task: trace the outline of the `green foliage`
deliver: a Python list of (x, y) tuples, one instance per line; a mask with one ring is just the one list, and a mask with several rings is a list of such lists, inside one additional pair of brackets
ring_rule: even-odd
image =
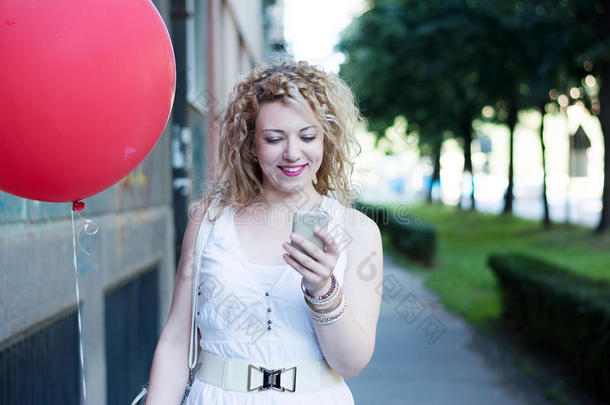
[(610, 387), (606, 384), (610, 379), (610, 282), (603, 282), (580, 276), (569, 270), (528, 256), (527, 255), (490, 255), (489, 264), (499, 279), (502, 298), (504, 319), (512, 325), (527, 331), (527, 338), (566, 357), (577, 372), (575, 377), (593, 388), (606, 398), (610, 400)]
[[(404, 116), (409, 124), (404, 134), (417, 133), (421, 152), (434, 155), (447, 135), (463, 139), (466, 161), (464, 170), (470, 170), (469, 149), (472, 138), (472, 120), (479, 118), (482, 107), (489, 105), (494, 107), (493, 120), (506, 123), (513, 132), (520, 109), (534, 108), (544, 113), (552, 88), (564, 92), (574, 86), (581, 87), (583, 77), (589, 73), (596, 76), (600, 85), (598, 92), (588, 91), (589, 97), (584, 100), (593, 113), (599, 113), (601, 104), (610, 104), (610, 33), (610, 4), (608, 0), (501, 0), (491, 2), (472, 0), (370, 0), (369, 9), (354, 21), (344, 32), (338, 47), (346, 56), (339, 73), (354, 88), (364, 115), (368, 118), (370, 128), (381, 138), (397, 116)], [(610, 181), (605, 181), (602, 214), (598, 230), (610, 229)], [(509, 182), (506, 210), (511, 209), (513, 154), (509, 160)], [(610, 109), (600, 116), (602, 131), (608, 136), (610, 129)], [(610, 159), (605, 166), (606, 179), (610, 178)], [(610, 140), (604, 148), (610, 150)]]
[(392, 122), (395, 116), (404, 115), (408, 121), (408, 132), (418, 132), (421, 143), (442, 143), (444, 131), (463, 138), (473, 119), (479, 115), (482, 107), (498, 94), (498, 86), (507, 82), (499, 75), (506, 71), (506, 63), (495, 56), (499, 49), (510, 49), (510, 41), (489, 11), (476, 5), (456, 0), (434, 1), (372, 1), (373, 7), (353, 22), (344, 34), (338, 48), (346, 54), (346, 60), (339, 72), (355, 89), (363, 111), (376, 130)]
[(494, 105), (499, 113), (498, 118), (505, 119), (510, 103), (518, 103), (518, 109), (532, 106), (537, 107), (549, 100), (549, 89), (578, 84), (585, 73), (583, 62), (590, 61), (594, 71), (600, 61), (610, 59), (610, 46), (607, 1), (597, 0), (580, 1), (576, 0), (502, 0), (491, 2), (452, 0), (435, 1), (421, 0), (379, 0), (370, 2), (371, 8), (352, 23), (344, 32), (338, 47), (347, 57), (339, 72), (357, 91), (363, 109), (376, 129), (390, 125), (395, 115), (407, 116), (411, 130), (423, 132), (424, 138), (437, 136), (444, 130), (451, 130), (456, 136), (461, 136), (464, 117), (476, 118), (484, 104)]
[(385, 206), (367, 203), (361, 201), (357, 201), (355, 207), (376, 222), (381, 232), (386, 234), (389, 238), (390, 242), (399, 253), (404, 255), (411, 260), (424, 266), (429, 267), (433, 265), (437, 247), (437, 237), (435, 228), (433, 226), (421, 224), (414, 218), (408, 215), (400, 209), (389, 209)]
[[(427, 273), (426, 285), (438, 293), (444, 305), (478, 327), (485, 327), (489, 322), (500, 318), (501, 304), (497, 281), (487, 264), (487, 257), (494, 252), (523, 253), (560, 265), (568, 266), (571, 271), (589, 278), (610, 280), (608, 265), (610, 261), (610, 235), (596, 238), (587, 227), (554, 225), (552, 233), (541, 229), (538, 222), (510, 216), (502, 216), (467, 211), (457, 212), (455, 207), (432, 204), (411, 204), (407, 215), (435, 228), (437, 232), (438, 251), (435, 257), (435, 266), (432, 272), (411, 263), (406, 268)], [(399, 208), (394, 204), (387, 204), (389, 210)]]
[[(608, 22), (610, 17), (610, 5), (607, 0), (563, 0), (550, 3), (554, 8), (554, 12), (561, 21), (563, 29), (569, 33), (569, 40), (565, 43), (568, 50), (574, 57), (575, 64), (579, 69), (572, 71), (579, 80), (588, 70), (595, 75), (601, 75), (600, 66), (610, 61), (610, 26)], [(585, 62), (591, 62), (590, 68), (585, 67)]]
[(389, 228), (390, 240), (398, 251), (404, 254), (412, 260), (421, 264), (426, 267), (432, 267), (437, 246), (436, 241), (436, 232), (434, 228), (427, 226), (408, 224), (392, 221)]

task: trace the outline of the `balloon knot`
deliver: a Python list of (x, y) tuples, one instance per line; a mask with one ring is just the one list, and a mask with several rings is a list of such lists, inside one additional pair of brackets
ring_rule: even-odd
[(72, 206), (72, 210), (75, 211), (80, 211), (85, 207), (85, 203), (81, 201), (74, 201)]

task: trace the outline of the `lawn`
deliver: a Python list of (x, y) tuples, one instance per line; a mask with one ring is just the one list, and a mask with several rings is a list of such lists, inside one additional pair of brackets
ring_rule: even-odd
[[(428, 273), (425, 284), (437, 293), (446, 307), (462, 316), (473, 325), (479, 327), (484, 326), (488, 321), (497, 320), (501, 312), (501, 304), (495, 277), (487, 265), (487, 257), (492, 253), (520, 252), (528, 254), (568, 268), (575, 272), (594, 278), (610, 279), (610, 235), (594, 236), (592, 229), (574, 225), (554, 224), (550, 230), (544, 230), (539, 222), (508, 216), (487, 214), (469, 211), (458, 211), (457, 207), (421, 204), (409, 204), (409, 214), (427, 224), (435, 225), (438, 233), (438, 247), (436, 264), (431, 270), (409, 262), (395, 253), (384, 236), (384, 249), (409, 269)], [(396, 208), (396, 205), (388, 204), (388, 209)]]

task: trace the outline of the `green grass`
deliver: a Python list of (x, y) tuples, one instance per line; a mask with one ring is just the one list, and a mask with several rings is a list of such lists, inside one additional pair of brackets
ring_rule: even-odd
[[(405, 259), (394, 251), (388, 243), (384, 243), (384, 248), (403, 265), (409, 269), (428, 273), (425, 284), (438, 294), (443, 304), (449, 309), (461, 315), (475, 327), (483, 327), (487, 322), (499, 319), (501, 311), (501, 303), (495, 277), (487, 265), (487, 257), (492, 253), (506, 253), (519, 252), (534, 256), (562, 266), (589, 277), (610, 280), (610, 235), (594, 236), (592, 229), (575, 225), (554, 224), (550, 230), (544, 230), (539, 222), (510, 216), (496, 215), (467, 211), (460, 211), (455, 207), (438, 205), (410, 204), (409, 215), (419, 218), (426, 224), (433, 224), (438, 232), (438, 247), (436, 265), (431, 269), (426, 269)], [(388, 203), (390, 209), (394, 206)]]

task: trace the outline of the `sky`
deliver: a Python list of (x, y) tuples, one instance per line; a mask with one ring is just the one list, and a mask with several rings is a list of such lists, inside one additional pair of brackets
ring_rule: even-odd
[(332, 72), (338, 72), (339, 65), (343, 60), (343, 55), (332, 50), (339, 38), (339, 34), (350, 22), (352, 18), (360, 14), (365, 5), (365, 0), (284, 0), (284, 34), (289, 50), (297, 60), (306, 60), (311, 63), (320, 65)]

